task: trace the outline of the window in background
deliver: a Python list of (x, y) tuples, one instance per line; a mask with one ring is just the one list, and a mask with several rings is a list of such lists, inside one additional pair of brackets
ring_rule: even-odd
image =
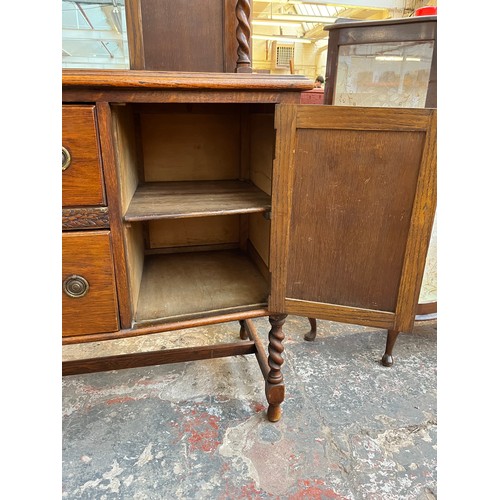
[(77, 2), (62, 0), (62, 68), (77, 68), (126, 69), (130, 68), (129, 59), (124, 0), (88, 0), (84, 2)]

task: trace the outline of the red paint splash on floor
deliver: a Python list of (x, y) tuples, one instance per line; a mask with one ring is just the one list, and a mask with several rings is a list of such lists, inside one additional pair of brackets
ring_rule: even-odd
[(123, 397), (118, 397), (107, 400), (106, 403), (107, 404), (109, 405), (114, 404), (122, 403), (131, 401), (135, 401), (135, 399), (131, 397), (127, 396)]
[(219, 439), (219, 417), (203, 412), (198, 412), (194, 408), (189, 414), (185, 416), (185, 422), (182, 422), (180, 431), (181, 435), (188, 435), (187, 440), (190, 447), (190, 452), (195, 451), (201, 451), (209, 453), (213, 453), (221, 443)]
[(158, 383), (154, 380), (138, 380), (135, 385), (138, 386), (147, 386), (152, 385), (156, 383)]
[(223, 495), (219, 496), (217, 500), (224, 500), (228, 499), (235, 500), (253, 500), (262, 496), (263, 492), (261, 489), (257, 489), (254, 482), (241, 486), (238, 486), (226, 484), (226, 487)]
[(320, 500), (328, 498), (332, 498), (336, 500), (348, 500), (347, 498), (337, 493), (330, 488), (327, 488), (325, 482), (317, 479), (311, 480), (304, 480), (298, 480), (299, 491), (288, 497), (288, 500), (299, 500), (303, 499), (312, 500)]
[(265, 405), (264, 405), (260, 403), (255, 403), (254, 408), (254, 409), (256, 413), (260, 413), (262, 411), (266, 409)]

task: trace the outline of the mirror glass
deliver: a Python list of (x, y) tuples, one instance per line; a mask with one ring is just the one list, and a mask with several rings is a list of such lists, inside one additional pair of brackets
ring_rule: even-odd
[(396, 42), (388, 43), (346, 45), (339, 47), (338, 67), (335, 85), (335, 105), (345, 105), (375, 107), (400, 107), (421, 108), (425, 107), (430, 72), (433, 52), (433, 42)]

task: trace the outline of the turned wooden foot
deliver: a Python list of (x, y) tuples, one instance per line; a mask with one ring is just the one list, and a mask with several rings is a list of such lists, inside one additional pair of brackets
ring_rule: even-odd
[(382, 365), (388, 367), (392, 366), (394, 361), (393, 359), (392, 352), (397, 338), (400, 332), (397, 330), (388, 330), (385, 352), (381, 360)]
[(311, 330), (304, 335), (304, 339), (307, 341), (314, 341), (316, 337), (317, 329), (317, 322), (315, 318), (308, 318), (309, 322), (310, 322)]
[(282, 410), (280, 405), (269, 405), (267, 412), (267, 417), (270, 422), (275, 422), (279, 421), (282, 415)]
[(245, 327), (245, 321), (241, 320), (239, 321), (240, 327), (240, 331), (239, 336), (240, 334), (240, 339), (245, 340), (247, 340), (249, 337)]
[(268, 317), (271, 325), (271, 329), (269, 333), (268, 359), (269, 371), (265, 386), (266, 397), (269, 404), (267, 414), (269, 421), (274, 422), (278, 421), (281, 417), (281, 408), (280, 406), (284, 399), (285, 393), (285, 389), (283, 381), (283, 376), (281, 370), (284, 360), (282, 356), (284, 335), (282, 328), (287, 315), (273, 315)]

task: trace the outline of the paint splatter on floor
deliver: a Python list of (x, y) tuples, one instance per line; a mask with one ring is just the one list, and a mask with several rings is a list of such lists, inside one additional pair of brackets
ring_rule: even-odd
[[(282, 420), (274, 424), (267, 421), (263, 378), (253, 355), (66, 377), (63, 381), (63, 499), (101, 499), (164, 500), (169, 498), (224, 500), (247, 499), (428, 500), (435, 498), (437, 425), (436, 408), (436, 322), (421, 323), (412, 334), (401, 334), (395, 348), (395, 365), (391, 368), (382, 367), (379, 362), (385, 343), (385, 331), (319, 321), (317, 341), (305, 342), (301, 337), (310, 328), (306, 318), (289, 317), (285, 326), (285, 363), (283, 367), (286, 389)], [(240, 334), (238, 322), (190, 331), (191, 337), (198, 341), (202, 336), (223, 339)], [(269, 328), (267, 320), (263, 317), (254, 322), (265, 343)]]

